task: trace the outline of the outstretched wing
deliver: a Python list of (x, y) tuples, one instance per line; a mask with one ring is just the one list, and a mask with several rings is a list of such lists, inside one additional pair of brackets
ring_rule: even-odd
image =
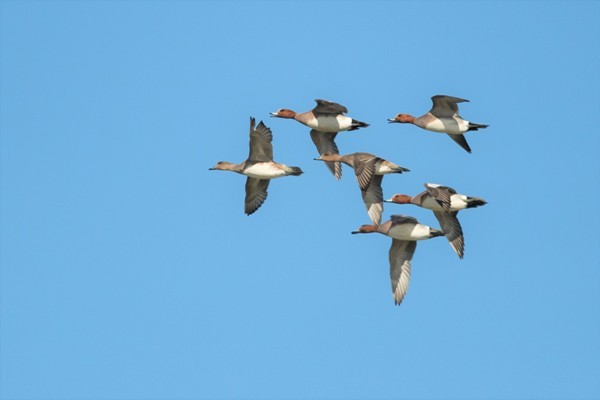
[(259, 179), (248, 177), (246, 182), (245, 189), (246, 193), (245, 200), (245, 214), (250, 215), (256, 211), (263, 204), (266, 199), (268, 194), (267, 189), (269, 185), (270, 180), (266, 179)]
[(361, 190), (362, 197), (369, 216), (374, 225), (378, 226), (381, 222), (382, 215), (383, 211), (383, 196), (381, 184), (383, 177), (382, 175), (375, 175), (366, 190)]
[(433, 105), (429, 112), (437, 117), (451, 117), (458, 114), (458, 103), (464, 102), (468, 102), (469, 100), (459, 98), (450, 96), (440, 95), (436, 95), (431, 98)]
[(375, 175), (377, 160), (378, 162), (379, 158), (375, 156), (365, 153), (355, 153), (354, 157), (358, 159), (354, 162), (354, 168), (355, 174), (359, 184), (360, 190), (367, 190), (372, 180)]
[(456, 135), (452, 134), (448, 134), (448, 136), (458, 144), (465, 150), (469, 153), (471, 153), (471, 149), (465, 138), (463, 134), (458, 134)]
[(332, 102), (325, 100), (319, 99), (315, 99), (317, 106), (314, 107), (312, 111), (315, 116), (324, 115), (335, 115), (344, 114), (349, 111), (343, 106), (337, 103)]
[[(338, 148), (334, 140), (337, 134), (338, 133), (327, 133), (314, 130), (310, 131), (311, 138), (313, 142), (317, 148), (319, 155), (326, 153), (339, 154)], [(324, 162), (336, 179), (340, 180), (342, 173), (342, 167), (340, 162)]]
[(438, 220), (441, 228), (447, 239), (454, 250), (461, 259), (464, 257), (464, 240), (462, 228), (457, 217), (457, 212), (434, 212), (434, 214)]
[(255, 161), (264, 162), (273, 160), (272, 133), (270, 128), (269, 128), (261, 121), (255, 129), (255, 119), (251, 117), (250, 120), (250, 150), (248, 160)]
[(404, 241), (393, 239), (389, 253), (390, 271), (391, 286), (395, 304), (400, 306), (406, 293), (410, 282), (411, 266), (411, 262), (416, 246), (416, 241)]

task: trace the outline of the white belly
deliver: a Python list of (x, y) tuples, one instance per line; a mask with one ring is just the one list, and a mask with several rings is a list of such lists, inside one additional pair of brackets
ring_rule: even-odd
[(352, 118), (342, 115), (335, 116), (322, 116), (318, 118), (314, 118), (308, 121), (306, 125), (312, 128), (321, 132), (325, 132), (334, 133), (350, 129), (352, 121)]
[(251, 166), (247, 168), (243, 171), (243, 174), (250, 177), (261, 179), (272, 179), (284, 176), (287, 174), (280, 168), (276, 166), (276, 164), (266, 162), (264, 163), (258, 163)]
[(436, 118), (430, 122), (425, 126), (425, 129), (436, 132), (452, 134), (460, 134), (466, 132), (468, 129), (468, 122), (463, 120), (459, 118), (453, 117), (455, 118)]
[(412, 240), (410, 241), (428, 239), (430, 235), (429, 227), (421, 224), (414, 224), (402, 224), (394, 226), (387, 232), (387, 235), (395, 239), (404, 240)]

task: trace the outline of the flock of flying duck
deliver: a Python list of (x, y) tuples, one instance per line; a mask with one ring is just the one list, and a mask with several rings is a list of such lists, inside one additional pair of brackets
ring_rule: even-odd
[[(401, 304), (409, 285), (412, 259), (418, 240), (424, 240), (439, 236), (445, 236), (460, 259), (464, 256), (464, 236), (456, 214), (461, 210), (486, 205), (486, 200), (460, 194), (450, 187), (428, 183), (424, 185), (426, 190), (415, 196), (397, 194), (385, 201), (383, 197), (382, 184), (383, 175), (406, 172), (410, 170), (371, 154), (362, 152), (340, 155), (335, 139), (339, 132), (365, 128), (370, 125), (345, 115), (348, 111), (343, 105), (317, 98), (317, 105), (310, 111), (297, 113), (289, 109), (280, 109), (270, 115), (274, 117), (293, 119), (311, 128), (310, 135), (320, 155), (315, 160), (323, 161), (335, 178), (340, 179), (342, 175), (342, 163), (354, 169), (363, 200), (372, 224), (359, 227), (353, 234), (377, 232), (393, 238), (389, 252), (391, 284), (395, 305)], [(269, 180), (289, 175), (298, 176), (304, 172), (298, 167), (292, 167), (273, 161), (272, 132), (262, 121), (256, 126), (255, 119), (250, 117), (250, 149), (248, 159), (238, 164), (221, 161), (209, 170), (224, 170), (247, 175), (245, 205), (245, 213), (251, 215), (266, 201)], [(489, 126), (466, 121), (458, 113), (458, 104), (469, 100), (443, 95), (432, 96), (433, 106), (429, 112), (417, 118), (408, 114), (399, 114), (387, 121), (391, 123), (410, 123), (427, 130), (446, 134), (470, 154), (471, 150), (464, 136), (467, 132), (482, 129)], [(441, 231), (420, 223), (413, 217), (393, 214), (388, 221), (381, 223), (384, 202), (403, 204), (413, 204), (432, 211), (440, 224)]]

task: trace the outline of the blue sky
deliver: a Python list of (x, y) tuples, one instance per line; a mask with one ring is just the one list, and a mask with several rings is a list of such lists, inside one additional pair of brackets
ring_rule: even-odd
[[(600, 68), (600, 3), (592, 1), (514, 2), (323, 2), (0, 1), (0, 399), (360, 399), (600, 399), (600, 282), (598, 237)], [(437, 182), (486, 199), (489, 205), (459, 213), (466, 240), (465, 259), (460, 261), (443, 238), (418, 243), (409, 291), (401, 307), (393, 306), (388, 269), (389, 237), (349, 233), (368, 220), (352, 170), (344, 166), (344, 178), (337, 183), (316, 157), (307, 128), (293, 121), (269, 118), (268, 112), (284, 107), (306, 112), (318, 97), (344, 104), (352, 117), (372, 124), (369, 128), (337, 135), (341, 153), (370, 152), (411, 169), (411, 173), (384, 177), (384, 195), (420, 193), (424, 182)], [(252, 216), (243, 215), (244, 176), (207, 170), (219, 160), (239, 162), (247, 157), (249, 115), (273, 128), (275, 160), (304, 168), (305, 175), (272, 181), (266, 203)], [(407, 125), (389, 124), (385, 120), (400, 112), (419, 115), (428, 111), (435, 93), (470, 99), (460, 110), (464, 118), (491, 126), (467, 136), (474, 153), (468, 155), (447, 137)], [(430, 212), (410, 206), (385, 205), (384, 220), (392, 214), (409, 214), (434, 227), (438, 223)]]

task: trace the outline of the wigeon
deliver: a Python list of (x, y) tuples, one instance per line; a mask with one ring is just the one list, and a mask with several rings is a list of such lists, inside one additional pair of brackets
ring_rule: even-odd
[(464, 255), (464, 240), (462, 228), (458, 220), (457, 215), (459, 210), (481, 206), (488, 204), (484, 199), (459, 194), (452, 188), (430, 183), (424, 184), (426, 190), (419, 194), (413, 197), (403, 194), (395, 194), (391, 199), (383, 201), (401, 204), (413, 204), (433, 211), (440, 224), (441, 228), (455, 252), (462, 259)]
[(444, 232), (419, 223), (415, 218), (401, 215), (392, 215), (390, 220), (387, 221), (379, 226), (367, 225), (363, 225), (357, 230), (352, 232), (352, 234), (377, 232), (393, 238), (389, 252), (390, 274), (393, 297), (396, 305), (401, 304), (409, 286), (411, 270), (411, 261), (417, 245), (416, 241), (429, 239), (435, 237), (442, 236)]
[(299, 176), (304, 172), (298, 167), (291, 167), (273, 161), (272, 132), (262, 121), (255, 127), (255, 119), (250, 117), (250, 141), (249, 145), (250, 149), (248, 159), (240, 164), (236, 164), (224, 161), (219, 162), (208, 170), (216, 170), (231, 171), (248, 176), (246, 183), (245, 188), (246, 195), (245, 200), (245, 214), (250, 215), (253, 213), (263, 204), (267, 197), (267, 190), (270, 180), (288, 175)]
[(376, 225), (380, 225), (383, 208), (383, 195), (381, 185), (384, 174), (409, 172), (410, 170), (383, 159), (372, 154), (360, 152), (346, 155), (342, 155), (330, 153), (325, 153), (315, 160), (326, 161), (341, 162), (353, 168), (357, 179), (368, 214), (372, 222)]
[[(350, 131), (370, 126), (369, 124), (353, 119), (343, 114), (348, 112), (347, 108), (339, 104), (325, 100), (319, 99), (315, 99), (317, 105), (312, 110), (301, 113), (297, 113), (289, 109), (281, 109), (269, 114), (274, 117), (293, 119), (311, 128), (310, 135), (320, 155), (326, 153), (340, 154), (335, 142), (335, 138), (338, 132), (343, 131)], [(340, 179), (342, 172), (340, 163), (334, 162), (327, 162), (325, 163), (336, 179)]]
[(468, 100), (450, 96), (440, 95), (432, 96), (433, 108), (426, 114), (417, 118), (408, 114), (398, 114), (393, 118), (387, 120), (391, 123), (411, 123), (421, 128), (435, 132), (445, 133), (464, 149), (471, 154), (471, 149), (468, 144), (464, 135), (467, 131), (476, 131), (479, 129), (487, 128), (489, 125), (475, 123), (464, 120), (458, 113), (458, 103), (470, 101)]

